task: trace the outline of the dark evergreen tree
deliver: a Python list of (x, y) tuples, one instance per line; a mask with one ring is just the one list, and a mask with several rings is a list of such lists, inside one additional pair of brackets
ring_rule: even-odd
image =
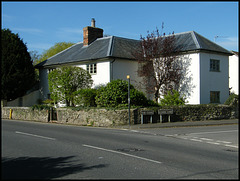
[(36, 82), (36, 78), (34, 69), (29, 52), (27, 50), (27, 46), (23, 41), (18, 35), (13, 33), (8, 29), (2, 29), (1, 34), (1, 99), (12, 100), (22, 96), (30, 89), (33, 87)]

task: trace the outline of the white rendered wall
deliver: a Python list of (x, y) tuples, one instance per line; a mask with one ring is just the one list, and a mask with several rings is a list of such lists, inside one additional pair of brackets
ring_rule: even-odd
[(188, 68), (187, 66), (187, 71), (185, 74), (187, 81), (190, 77), (190, 81), (186, 83), (188, 83), (188, 89), (182, 92), (186, 95), (186, 91), (191, 95), (188, 95), (186, 100), (187, 102), (187, 104), (200, 104), (200, 66), (199, 53), (192, 53), (194, 54), (190, 54), (183, 56), (187, 58), (186, 59), (185, 61), (189, 61)]
[[(93, 80), (93, 84), (92, 88), (93, 88), (98, 85), (105, 84), (109, 82), (110, 82), (110, 62), (108, 61), (104, 61), (106, 62), (88, 62), (91, 63), (96, 63), (97, 65), (97, 73), (95, 74), (91, 74)], [(48, 69), (41, 69), (39, 70), (40, 86), (40, 96), (42, 100), (44, 100), (48, 99), (48, 94), (50, 94), (48, 83), (48, 73), (49, 73)], [(86, 70), (86, 65), (89, 63), (85, 63), (80, 65), (75, 65), (78, 67), (80, 67)]]
[(134, 60), (116, 59), (112, 61), (110, 68), (111, 68), (111, 80), (121, 79), (123, 80), (127, 80), (127, 75), (130, 75), (130, 82), (135, 88), (144, 92), (143, 84), (141, 87), (142, 80), (143, 79), (139, 77), (137, 72), (138, 70), (138, 62)]
[[(200, 100), (200, 104), (209, 104), (210, 102), (210, 91), (220, 91), (220, 103), (223, 104), (229, 96), (229, 79), (228, 77), (229, 73), (228, 56), (224, 55), (213, 54), (207, 53), (200, 53)], [(221, 71), (217, 72), (210, 71), (210, 59), (213, 59), (220, 60), (220, 70)]]
[(231, 92), (239, 95), (239, 59), (237, 55), (234, 55), (229, 57), (229, 88), (231, 88)]
[[(183, 95), (188, 90), (187, 104), (208, 104), (210, 101), (210, 91), (220, 91), (220, 99), (221, 103), (225, 102), (229, 95), (228, 64), (228, 56), (212, 54), (204, 53), (195, 53), (191, 54), (184, 55), (186, 61), (189, 61), (188, 69), (186, 72), (185, 76), (192, 79), (185, 79), (190, 81), (190, 87), (185, 87), (185, 92), (183, 86)], [(94, 82), (92, 87), (110, 82), (112, 80), (120, 79), (127, 80), (126, 76), (130, 75), (131, 84), (133, 84), (136, 88), (145, 92), (144, 89), (142, 79), (138, 76), (137, 72), (138, 68), (138, 61), (119, 59), (110, 59), (112, 60), (100, 61), (96, 62), (92, 61), (90, 63), (97, 63), (97, 74), (92, 74), (92, 78)], [(48, 69), (41, 69), (40, 72), (41, 95), (43, 100), (47, 99), (49, 94), (48, 83)], [(210, 59), (216, 59), (220, 60), (220, 72), (210, 72)], [(88, 62), (81, 65), (75, 65), (83, 68), (86, 70), (86, 66)]]
[(96, 63), (97, 67), (97, 73), (95, 74), (91, 74), (93, 80), (93, 84), (92, 88), (94, 88), (96, 86), (103, 84), (108, 84), (106, 83), (110, 82), (110, 62), (108, 61), (99, 62), (95, 62), (91, 61), (93, 62), (86, 63), (86, 64), (78, 65), (77, 66), (82, 68), (86, 70), (86, 68), (87, 64), (91, 64), (92, 64)]

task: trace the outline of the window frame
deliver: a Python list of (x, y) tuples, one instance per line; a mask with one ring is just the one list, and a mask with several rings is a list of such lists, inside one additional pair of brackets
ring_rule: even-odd
[(210, 103), (218, 103), (216, 104), (220, 103), (220, 91), (210, 91)]
[(93, 63), (91, 64), (87, 64), (86, 66), (86, 70), (92, 75), (93, 74), (97, 74), (97, 63)]
[(220, 72), (220, 60), (216, 59), (210, 59), (210, 71), (213, 72)]

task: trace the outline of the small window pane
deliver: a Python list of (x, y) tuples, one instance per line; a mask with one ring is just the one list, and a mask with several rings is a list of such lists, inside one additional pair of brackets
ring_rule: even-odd
[(210, 103), (220, 103), (220, 91), (210, 91)]
[(97, 64), (96, 63), (94, 64), (88, 64), (87, 67), (87, 71), (91, 74), (96, 74), (97, 72)]
[(210, 71), (220, 71), (220, 60), (218, 60), (210, 59)]

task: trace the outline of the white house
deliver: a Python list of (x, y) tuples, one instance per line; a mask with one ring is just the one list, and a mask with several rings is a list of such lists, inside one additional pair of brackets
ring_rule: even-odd
[[(41, 99), (44, 100), (50, 97), (50, 93), (48, 87), (48, 72), (52, 69), (62, 66), (71, 65), (78, 66), (83, 68), (90, 72), (94, 81), (94, 86), (101, 84), (105, 84), (111, 81), (111, 80), (120, 79), (126, 80), (126, 76), (130, 75), (132, 84), (137, 88), (144, 90), (141, 84), (142, 80), (137, 73), (138, 67), (138, 63), (132, 54), (134, 48), (140, 45), (138, 40), (129, 39), (115, 36), (103, 37), (103, 30), (95, 27), (95, 22), (92, 22), (92, 26), (88, 26), (83, 29), (83, 42), (79, 42), (65, 50), (35, 66), (39, 69), (40, 75), (40, 85)], [(183, 61), (186, 61), (188, 66), (186, 72), (186, 85), (182, 85), (182, 91), (188, 96), (187, 98), (188, 104), (224, 103), (229, 95), (229, 57), (232, 53), (195, 32), (193, 31), (175, 34), (176, 46), (179, 46)]]
[(232, 51), (233, 55), (229, 57), (229, 84), (230, 92), (233, 93), (240, 95), (239, 94), (239, 57), (238, 52), (234, 51)]

